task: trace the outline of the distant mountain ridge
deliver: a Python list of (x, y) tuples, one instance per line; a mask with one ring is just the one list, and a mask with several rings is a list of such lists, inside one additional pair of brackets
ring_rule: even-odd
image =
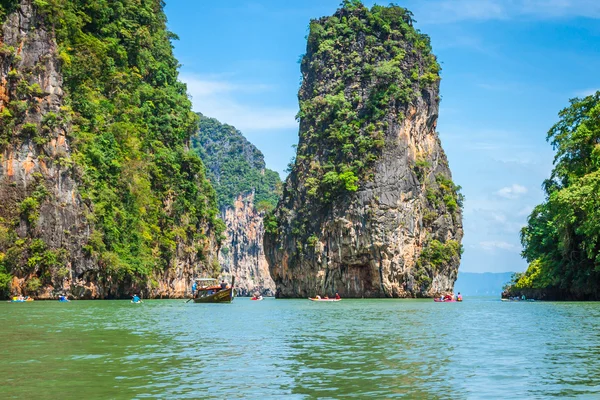
[(199, 119), (198, 131), (191, 139), (192, 149), (198, 153), (207, 169), (207, 176), (216, 190), (221, 218), (226, 224), (225, 238), (218, 256), (224, 278), (235, 277), (238, 295), (246, 296), (258, 293), (265, 295), (274, 295), (275, 285), (270, 276), (263, 248), (263, 240), (264, 228), (263, 219), (266, 211), (275, 207), (281, 193), (281, 181), (278, 173), (266, 168), (263, 154), (234, 127), (198, 113)]
[(199, 118), (199, 125), (197, 133), (191, 139), (192, 147), (201, 158), (207, 169), (207, 176), (216, 190), (219, 207), (223, 213), (224, 208), (233, 206), (239, 194), (248, 194), (254, 192), (255, 196), (254, 201), (257, 207), (270, 209), (276, 206), (281, 190), (281, 180), (278, 173), (266, 167), (262, 152), (246, 139), (240, 131), (230, 125), (220, 122), (216, 119), (197, 113)]
[(467, 296), (484, 295), (500, 295), (502, 291), (503, 286), (510, 281), (514, 272), (492, 273), (489, 272), (481, 273), (459, 272), (457, 281), (456, 281), (454, 289), (455, 293), (462, 292), (460, 293)]

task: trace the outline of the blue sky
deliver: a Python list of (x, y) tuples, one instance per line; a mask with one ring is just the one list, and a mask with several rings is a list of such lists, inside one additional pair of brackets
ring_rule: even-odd
[[(589, 94), (600, 88), (600, 0), (408, 0), (395, 2), (414, 13), (417, 28), (431, 37), (434, 51), (442, 65), (441, 104), (438, 129), (456, 183), (462, 186), (466, 198), (464, 214), (465, 237), (463, 243), (465, 250), (460, 270), (467, 272), (523, 271), (527, 266), (520, 256), (519, 232), (532, 208), (544, 199), (540, 186), (552, 169), (553, 150), (545, 140), (547, 131), (557, 120), (557, 113), (568, 104), (568, 99)], [(297, 142), (297, 92), (300, 82), (299, 59), (305, 50), (305, 38), (310, 19), (333, 14), (341, 0), (167, 0), (168, 25), (181, 39), (175, 43), (175, 53), (181, 64), (181, 79), (186, 82), (196, 110), (237, 127), (264, 153), (268, 167), (283, 172), (294, 152), (291, 146)], [(376, 1), (364, 1), (370, 7)]]

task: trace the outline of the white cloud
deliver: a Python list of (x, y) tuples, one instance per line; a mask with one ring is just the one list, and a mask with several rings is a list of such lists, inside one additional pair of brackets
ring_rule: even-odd
[(502, 224), (506, 223), (507, 219), (507, 218), (504, 214), (498, 213), (492, 213), (491, 216), (493, 220), (497, 222)]
[(483, 241), (479, 243), (481, 248), (487, 251), (501, 250), (520, 253), (521, 249), (519, 246), (503, 241)]
[(516, 214), (519, 216), (529, 216), (533, 210), (535, 208), (531, 206), (525, 206)]
[(415, 13), (418, 22), (433, 23), (456, 22), (464, 20), (476, 20), (505, 19), (507, 16), (504, 6), (497, 1), (489, 0), (443, 0), (439, 1), (430, 1), (423, 4), (425, 7)]
[(575, 93), (576, 97), (586, 97), (595, 94), (596, 92), (600, 90), (600, 89), (596, 88), (589, 88), (591, 89), (587, 89), (579, 91)]
[(202, 113), (207, 116), (216, 118), (220, 121), (234, 126), (242, 131), (253, 131), (283, 129), (297, 128), (295, 117), (297, 110), (293, 108), (266, 106), (238, 101), (236, 97), (241, 94), (258, 93), (273, 90), (273, 86), (262, 84), (236, 83), (217, 77), (201, 77), (194, 75), (184, 74), (179, 78), (187, 84), (188, 92), (191, 96), (194, 110)]
[(516, 199), (520, 197), (528, 192), (527, 188), (521, 185), (517, 184), (513, 184), (513, 185), (506, 187), (502, 188), (496, 192), (497, 195), (508, 199)]
[(420, 2), (414, 8), (417, 21), (427, 23), (449, 23), (469, 20), (478, 21), (520, 19), (552, 19), (578, 17), (595, 18), (600, 18), (600, 2), (596, 0), (433, 0)]

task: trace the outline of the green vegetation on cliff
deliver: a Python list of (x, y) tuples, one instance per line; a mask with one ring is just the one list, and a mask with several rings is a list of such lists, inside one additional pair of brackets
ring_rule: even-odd
[[(197, 116), (192, 112), (185, 85), (178, 81), (178, 61), (173, 57), (171, 40), (177, 37), (167, 30), (162, 0), (87, 1), (83, 0), (36, 0), (32, 2), (48, 30), (55, 32), (62, 74), (64, 78), (65, 101), (60, 114), (46, 114), (41, 126), (24, 124), (20, 132), (33, 136), (36, 145), (44, 144), (44, 132), (58, 125), (66, 127), (73, 153), (72, 158), (66, 155), (58, 162), (77, 176), (81, 196), (88, 208), (87, 220), (92, 228), (89, 241), (85, 248), (89, 256), (97, 260), (105, 275), (120, 280), (148, 279), (154, 272), (173, 267), (176, 252), (181, 251), (203, 258), (203, 253), (209, 250), (209, 235), (219, 238), (224, 226), (217, 216), (216, 198), (200, 158), (186, 146), (197, 127)], [(0, 285), (5, 271), (34, 272), (44, 280), (48, 275), (46, 269), (65, 266), (66, 250), (50, 250), (32, 238), (17, 238), (14, 230), (19, 221), (2, 221), (3, 256), (0, 268)], [(2, 148), (10, 143), (18, 133), (13, 130), (22, 122), (24, 112), (35, 100), (35, 87), (27, 86), (27, 76), (14, 76), (23, 82), (19, 100), (12, 101), (2, 116)], [(21, 202), (21, 217), (34, 224), (44, 192)], [(6, 13), (3, 5), (0, 15)]]
[(452, 182), (450, 169), (436, 129), (439, 106), (439, 65), (431, 50), (429, 38), (414, 28), (411, 12), (395, 5), (366, 7), (358, 0), (347, 1), (333, 15), (311, 21), (306, 53), (301, 61), (302, 83), (299, 93), (299, 138), (297, 153), (277, 208), (265, 218), (265, 253), (281, 297), (298, 297), (338, 290), (351, 297), (398, 297), (431, 296), (437, 292), (451, 290), (461, 256), (462, 224), (460, 188)]
[(5, 20), (7, 15), (16, 10), (19, 2), (19, 0), (3, 0), (1, 1), (0, 2), (0, 24), (4, 22)]
[(390, 109), (395, 109), (401, 121), (403, 107), (420, 95), (421, 89), (438, 83), (440, 67), (431, 51), (429, 37), (416, 30), (412, 24), (412, 14), (406, 9), (393, 5), (388, 7), (374, 6), (369, 10), (359, 1), (343, 1), (342, 7), (334, 16), (311, 21), (306, 54), (302, 61), (302, 70), (305, 82), (300, 94), (300, 109), (299, 114), (302, 136), (298, 150), (297, 165), (303, 163), (306, 154), (318, 154), (302, 173), (306, 175), (307, 195), (328, 201), (337, 194), (346, 191), (356, 191), (360, 185), (370, 179), (370, 167), (381, 153), (385, 143), (384, 136), (389, 127), (386, 116)]
[(197, 134), (192, 137), (192, 148), (199, 154), (207, 168), (207, 175), (216, 190), (220, 208), (231, 205), (239, 194), (255, 191), (255, 206), (261, 211), (274, 209), (281, 193), (281, 181), (278, 173), (266, 168), (263, 154), (243, 136), (241, 132), (229, 125), (221, 123), (213, 118), (208, 118), (199, 113), (199, 129)]
[(545, 202), (535, 207), (528, 220), (528, 225), (522, 229), (521, 238), (524, 247), (523, 255), (531, 265), (525, 273), (516, 275), (509, 291), (528, 290), (532, 293), (550, 293), (553, 298), (599, 299), (600, 289), (600, 92), (582, 99), (573, 99), (570, 106), (559, 113), (560, 121), (549, 130), (548, 139), (556, 151), (553, 170), (550, 178), (543, 185), (546, 195)]

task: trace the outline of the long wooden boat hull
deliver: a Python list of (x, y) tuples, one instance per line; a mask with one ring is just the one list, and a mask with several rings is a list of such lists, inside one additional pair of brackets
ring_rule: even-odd
[(214, 294), (202, 297), (194, 298), (194, 303), (228, 303), (232, 302), (234, 297), (234, 293), (233, 288), (223, 290), (219, 291)]

